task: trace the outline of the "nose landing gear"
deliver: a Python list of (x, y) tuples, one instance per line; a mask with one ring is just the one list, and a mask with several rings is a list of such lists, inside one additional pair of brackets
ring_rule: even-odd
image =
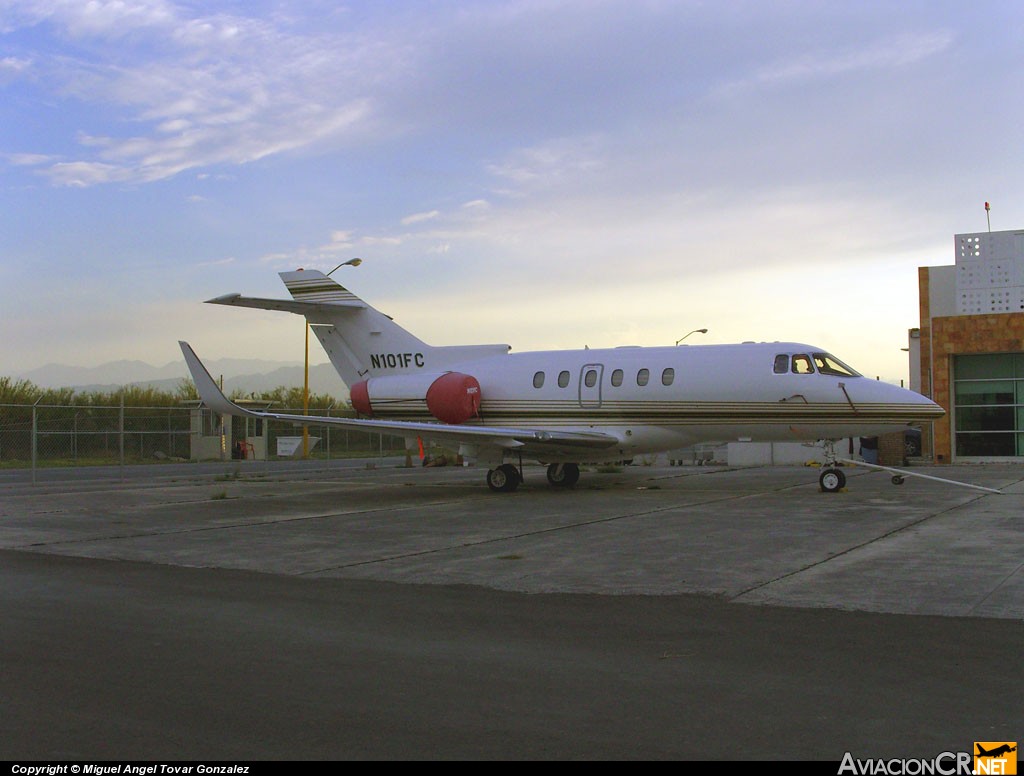
[(844, 472), (837, 468), (837, 459), (835, 454), (834, 443), (832, 440), (824, 440), (825, 464), (819, 476), (819, 484), (822, 492), (830, 493), (834, 493), (838, 492), (844, 488), (846, 484), (846, 477)]
[(819, 484), (822, 492), (832, 493), (840, 491), (846, 484), (846, 476), (841, 470), (834, 468), (826, 468), (821, 473), (819, 477)]

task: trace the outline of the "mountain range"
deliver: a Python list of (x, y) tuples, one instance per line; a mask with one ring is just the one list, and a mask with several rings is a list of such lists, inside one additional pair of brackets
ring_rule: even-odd
[[(101, 392), (114, 390), (128, 384), (173, 391), (189, 374), (183, 360), (156, 367), (141, 361), (120, 360), (93, 367), (84, 367), (50, 364), (28, 371), (11, 375), (17, 379), (25, 379), (42, 388), (72, 388), (79, 391)], [(230, 394), (238, 390), (245, 394), (258, 394), (280, 387), (302, 387), (304, 379), (302, 362), (283, 362), (254, 359), (239, 359), (227, 358), (208, 362), (206, 366), (215, 379), (223, 376), (225, 393)], [(330, 364), (310, 365), (309, 374), (310, 393), (323, 394), (347, 400), (349, 391)]]

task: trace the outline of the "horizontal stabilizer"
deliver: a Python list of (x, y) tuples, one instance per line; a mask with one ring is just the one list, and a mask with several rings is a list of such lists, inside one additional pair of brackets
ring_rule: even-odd
[(339, 311), (347, 309), (366, 309), (366, 304), (360, 301), (306, 301), (245, 297), (237, 293), (220, 296), (210, 300), (206, 303), (290, 312), (303, 315), (311, 313)]

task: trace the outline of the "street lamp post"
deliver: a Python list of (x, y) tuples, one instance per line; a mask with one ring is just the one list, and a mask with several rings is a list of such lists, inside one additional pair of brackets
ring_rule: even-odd
[[(305, 320), (305, 344), (304, 367), (303, 413), (303, 415), (309, 415), (309, 334), (310, 328), (308, 319)], [(303, 458), (308, 460), (309, 454), (309, 441), (308, 424), (303, 426)], [(339, 264), (326, 274), (329, 276), (338, 269), (344, 266), (350, 266), (357, 267), (362, 263), (362, 258), (354, 258)]]
[(675, 344), (677, 347), (681, 342), (694, 333), (698, 333), (705, 334), (708, 332), (708, 328), (702, 328), (691, 331), (676, 341)]

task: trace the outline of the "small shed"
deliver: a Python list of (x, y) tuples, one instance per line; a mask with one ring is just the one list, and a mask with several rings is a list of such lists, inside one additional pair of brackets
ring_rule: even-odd
[[(269, 430), (266, 419), (241, 416), (219, 415), (203, 405), (201, 401), (191, 400), (182, 403), (190, 408), (190, 459), (196, 461), (221, 460), (268, 460)], [(259, 399), (239, 399), (234, 402), (245, 409), (266, 410), (275, 402)]]

